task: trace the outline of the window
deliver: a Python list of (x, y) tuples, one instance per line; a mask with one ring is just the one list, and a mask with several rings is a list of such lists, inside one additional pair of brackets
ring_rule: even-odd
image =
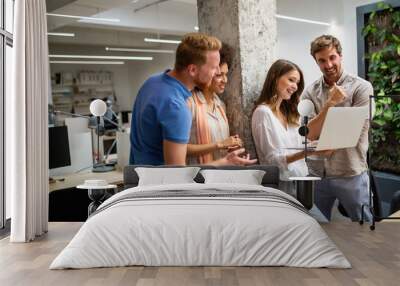
[(4, 189), (5, 191), (4, 184), (5, 184), (4, 180), (5, 176), (4, 163), (4, 132), (4, 91), (4, 49), (5, 43), (3, 34), (1, 34), (0, 45), (0, 61), (1, 65), (0, 70), (0, 227), (3, 228), (5, 224), (5, 196)]
[(13, 24), (14, 6), (14, 0), (5, 0), (5, 30), (10, 33), (12, 34), (13, 32)]
[(5, 125), (5, 109), (6, 101), (9, 97), (11, 93), (11, 79), (13, 64), (12, 54), (13, 38), (14, 5), (14, 0), (0, 0), (0, 228), (4, 228), (6, 221), (10, 216), (10, 194), (6, 193), (5, 182)]
[[(5, 101), (10, 97), (11, 93), (11, 80), (13, 65), (12, 50), (12, 46), (10, 45), (6, 45), (5, 52), (5, 78), (4, 76), (5, 82), (4, 80), (5, 86), (4, 90), (5, 92)], [(10, 218), (11, 216), (11, 209), (10, 207), (11, 203), (11, 199), (10, 188), (5, 188), (5, 218), (6, 220)], [(7, 119), (5, 117), (4, 123)], [(6, 154), (5, 151), (4, 154)], [(5, 169), (4, 172), (6, 171)]]

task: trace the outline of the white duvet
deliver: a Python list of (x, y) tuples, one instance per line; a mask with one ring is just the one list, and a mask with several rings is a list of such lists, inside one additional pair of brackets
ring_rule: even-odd
[(215, 197), (191, 197), (157, 198), (116, 201), (137, 192), (178, 190), (205, 191), (212, 189), (220, 191), (261, 190), (273, 195), (279, 195), (289, 201), (298, 203), (295, 199), (278, 190), (261, 186), (230, 184), (181, 184), (175, 185), (137, 187), (126, 190), (110, 198), (99, 207), (99, 212), (88, 219), (65, 249), (61, 252), (51, 264), (49, 269), (105, 267), (136, 265), (157, 266), (278, 266), (351, 268), (350, 264), (341, 252), (329, 238), (314, 218), (294, 206), (278, 201), (255, 198)]

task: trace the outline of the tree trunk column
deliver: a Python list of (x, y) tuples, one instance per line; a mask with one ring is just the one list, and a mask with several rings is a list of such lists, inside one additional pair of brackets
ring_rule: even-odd
[(222, 41), (232, 47), (233, 51), (232, 59), (226, 91), (222, 97), (227, 107), (227, 115), (230, 126), (231, 134), (239, 134), (243, 140), (247, 151), (254, 157), (255, 151), (251, 131), (251, 116), (255, 101), (260, 94), (268, 69), (275, 59), (275, 48), (277, 43), (276, 12), (276, 0), (220, 0), (216, 1), (204, 0), (198, 0), (198, 18), (200, 31), (217, 37)]

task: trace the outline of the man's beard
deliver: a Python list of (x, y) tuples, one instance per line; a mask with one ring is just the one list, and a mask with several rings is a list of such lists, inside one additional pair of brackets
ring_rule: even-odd
[(195, 86), (201, 90), (203, 90), (210, 86), (211, 82), (206, 82), (206, 83), (201, 81), (197, 78), (195, 79), (194, 80)]
[(325, 78), (331, 81), (332, 81), (336, 82), (340, 77), (342, 73), (342, 69), (341, 66), (337, 66), (333, 69), (335, 69), (335, 72), (331, 74), (326, 72), (326, 71), (323, 73)]

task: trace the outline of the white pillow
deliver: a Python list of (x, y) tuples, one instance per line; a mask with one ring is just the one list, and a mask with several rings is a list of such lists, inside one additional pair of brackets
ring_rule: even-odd
[(154, 185), (177, 184), (191, 183), (195, 183), (194, 179), (201, 168), (197, 167), (193, 167), (171, 168), (154, 168), (138, 167), (134, 169), (138, 175), (139, 179), (138, 186)]
[(200, 171), (205, 180), (205, 183), (229, 183), (244, 184), (257, 185), (261, 185), (264, 176), (266, 172), (261, 170), (220, 170), (208, 169)]

